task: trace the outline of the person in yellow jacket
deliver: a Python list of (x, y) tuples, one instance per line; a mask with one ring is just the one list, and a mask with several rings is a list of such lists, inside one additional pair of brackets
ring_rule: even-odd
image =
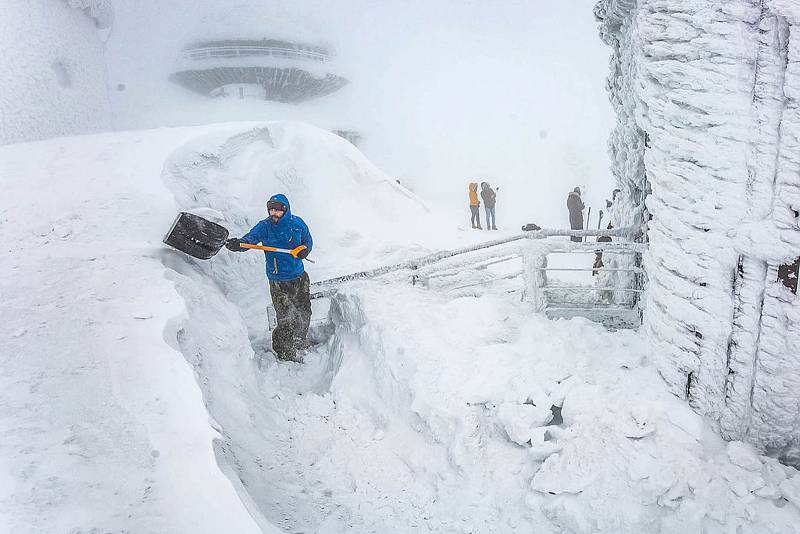
[(478, 186), (477, 182), (471, 182), (469, 185), (469, 205), (471, 213), (471, 220), (472, 228), (482, 229), (480, 221), (480, 210), (479, 212), (480, 203), (478, 196)]

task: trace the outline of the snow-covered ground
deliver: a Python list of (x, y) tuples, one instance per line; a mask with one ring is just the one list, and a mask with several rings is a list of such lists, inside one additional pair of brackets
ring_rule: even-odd
[(306, 355), (307, 364), (277, 364), (266, 351), (268, 295), (259, 253), (228, 254), (201, 263), (163, 246), (160, 241), (178, 210), (191, 210), (223, 222), (237, 236), (262, 217), (267, 194), (284, 191), (315, 234), (312, 281), (399, 261), (508, 234), (462, 230), (376, 169), (351, 145), (332, 135), (298, 123), (236, 124), (85, 136), (0, 147), (2, 277), (0, 285), (0, 532), (524, 532), (800, 532), (800, 474), (738, 442), (725, 443), (708, 423), (672, 394), (651, 364), (648, 340), (634, 331), (611, 332), (583, 319), (548, 321), (503, 287), (481, 286), (471, 294), (410, 285), (404, 273), (347, 285), (329, 302), (333, 334)]

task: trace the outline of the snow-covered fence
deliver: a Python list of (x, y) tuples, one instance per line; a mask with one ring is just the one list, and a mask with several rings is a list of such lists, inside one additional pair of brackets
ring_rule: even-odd
[[(505, 280), (511, 280), (522, 277), (521, 258), (518, 247), (514, 246), (510, 251), (507, 246), (502, 250), (489, 249), (482, 254), (476, 252), (477, 258), (471, 255), (456, 262), (448, 261), (445, 265), (438, 262), (423, 268), (415, 280), (428, 288), (441, 288), (452, 292), (465, 290)], [(498, 269), (506, 271), (497, 273)]]
[[(545, 277), (530, 274), (541, 271), (543, 261), (546, 270), (546, 256), (550, 253), (569, 251), (594, 253), (599, 250), (620, 254), (639, 253), (647, 246), (628, 242), (602, 243), (578, 243), (546, 239), (554, 237), (609, 237), (626, 240), (638, 232), (632, 228), (606, 230), (579, 230), (545, 229), (518, 234), (510, 237), (452, 250), (440, 252), (405, 262), (350, 274), (312, 284), (312, 299), (332, 296), (341, 285), (354, 280), (375, 278), (392, 273), (402, 272), (410, 278), (410, 282), (429, 287), (432, 281), (448, 279), (452, 281), (447, 287), (452, 291), (515, 278), (522, 278), (525, 282), (524, 294), (538, 294), (552, 289), (545, 288), (538, 282)], [(489, 267), (525, 258), (523, 267), (496, 275), (481, 278), (476, 273), (485, 272)], [(622, 266), (614, 271), (637, 275), (643, 273), (638, 265)], [(637, 293), (641, 291), (641, 287), (625, 287), (620, 283), (610, 291), (629, 291)], [(474, 274), (468, 281), (464, 279), (464, 274)], [(599, 270), (588, 267), (582, 270), (590, 272)], [(526, 242), (532, 243), (528, 247), (518, 246)], [(545, 306), (537, 309), (544, 312)], [(464, 257), (452, 261), (457, 256)], [(593, 292), (599, 289), (592, 287)]]
[[(524, 266), (526, 291), (525, 298), (537, 312), (545, 313), (549, 317), (565, 317), (582, 316), (618, 327), (637, 327), (642, 317), (638, 305), (646, 284), (642, 262), (642, 254), (648, 249), (646, 244), (627, 241), (605, 242), (577, 242), (558, 240), (535, 240), (526, 245)], [(582, 255), (601, 254), (606, 265), (600, 266), (591, 265), (575, 267), (573, 262), (567, 267), (549, 265), (549, 256), (556, 255)], [(565, 272), (573, 274), (592, 273), (593, 285), (588, 285), (558, 281), (554, 285), (547, 274), (555, 272)], [(608, 232), (618, 237), (631, 235), (626, 231)], [(589, 236), (594, 231), (587, 231)]]
[(530, 237), (529, 233), (524, 233), (505, 238), (486, 242), (462, 248), (439, 252), (401, 263), (358, 272), (313, 283), (311, 287), (312, 291), (312, 299), (331, 296), (343, 284), (356, 280), (369, 279), (400, 271), (411, 271), (412, 283), (420, 279), (417, 271), (421, 268), (452, 257), (479, 251), (525, 239)]

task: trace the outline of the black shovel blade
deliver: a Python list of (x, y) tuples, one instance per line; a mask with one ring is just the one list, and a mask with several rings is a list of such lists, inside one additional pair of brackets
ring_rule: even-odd
[(176, 218), (172, 226), (162, 242), (198, 259), (208, 259), (212, 257), (221, 249), (229, 235), (228, 230), (222, 226), (192, 213), (181, 212)]

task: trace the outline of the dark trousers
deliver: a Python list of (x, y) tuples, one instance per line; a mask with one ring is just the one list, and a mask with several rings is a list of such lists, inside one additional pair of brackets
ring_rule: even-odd
[[(583, 230), (583, 216), (582, 211), (570, 211), (569, 215), (570, 225), (572, 230)], [(574, 242), (582, 242), (584, 238), (575, 236), (571, 236), (570, 240)]]
[(277, 315), (277, 325), (272, 333), (273, 349), (278, 357), (286, 359), (294, 358), (297, 349), (305, 340), (309, 327), (311, 316), (310, 285), (308, 274), (304, 272), (297, 278), (287, 281), (269, 281), (272, 302)]
[(474, 206), (470, 204), (471, 218), (471, 223), (473, 228), (481, 226), (480, 219), (480, 214), (479, 205)]

